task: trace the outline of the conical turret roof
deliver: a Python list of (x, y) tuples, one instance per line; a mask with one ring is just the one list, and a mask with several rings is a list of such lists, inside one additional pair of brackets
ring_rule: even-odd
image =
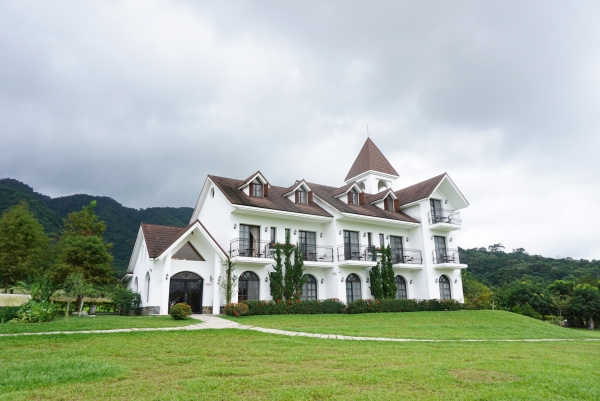
[(370, 138), (367, 139), (347, 175), (344, 181), (346, 181), (370, 170), (395, 176), (400, 176), (387, 159)]

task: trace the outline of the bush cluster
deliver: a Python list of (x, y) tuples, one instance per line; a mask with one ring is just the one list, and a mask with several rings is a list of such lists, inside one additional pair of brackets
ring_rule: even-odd
[(441, 301), (436, 299), (426, 300), (402, 299), (388, 299), (372, 300), (359, 300), (349, 303), (344, 310), (344, 313), (352, 314), (363, 313), (399, 312), (437, 311), (454, 311), (464, 309), (464, 305), (453, 300), (447, 300)]
[(295, 314), (335, 314), (346, 313), (350, 314), (365, 313), (398, 312), (435, 311), (453, 311), (465, 309), (465, 305), (453, 300), (442, 301), (436, 300), (391, 299), (375, 300), (357, 300), (346, 305), (337, 299), (329, 299), (325, 300), (297, 301), (247, 301), (240, 303), (227, 305), (224, 311), (227, 316), (264, 315)]
[(192, 310), (191, 306), (186, 303), (181, 302), (183, 303), (178, 303), (172, 306), (171, 307), (169, 312), (172, 318), (176, 320), (183, 320), (185, 319), (192, 314)]
[(225, 306), (224, 309), (224, 313), (229, 316), (236, 316), (236, 317), (249, 315), (249, 308), (247, 303), (246, 302), (242, 302), (242, 303), (235, 304), (231, 303)]
[(20, 307), (16, 306), (8, 306), (4, 307), (0, 307), (0, 323), (7, 323), (11, 321), (13, 319), (18, 317), (18, 312)]
[(52, 302), (30, 300), (29, 302), (19, 307), (16, 314), (17, 316), (10, 321), (13, 323), (29, 323), (50, 322), (55, 317), (57, 310)]

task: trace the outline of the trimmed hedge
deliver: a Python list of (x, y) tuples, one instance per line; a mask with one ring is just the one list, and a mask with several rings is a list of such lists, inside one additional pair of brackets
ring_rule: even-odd
[[(435, 299), (429, 300), (397, 299), (371, 300), (357, 300), (346, 305), (337, 299), (329, 299), (325, 300), (297, 301), (246, 301), (241, 304), (229, 304), (224, 311), (227, 316), (260, 315), (301, 314), (336, 314), (345, 313), (349, 314), (368, 313), (397, 312), (438, 311), (454, 311), (467, 309), (467, 306), (453, 300), (441, 301)], [(243, 312), (237, 309), (243, 307)], [(247, 306), (247, 314), (245, 306)]]
[(396, 312), (440, 311), (455, 311), (465, 309), (464, 304), (451, 300), (447, 300), (441, 301), (436, 299), (426, 300), (402, 299), (383, 299), (381, 300), (359, 300), (349, 303), (343, 312), (348, 314), (367, 313)]

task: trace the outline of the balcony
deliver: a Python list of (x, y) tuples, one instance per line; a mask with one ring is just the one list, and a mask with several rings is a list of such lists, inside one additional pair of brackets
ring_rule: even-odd
[(338, 261), (340, 266), (355, 266), (370, 267), (376, 265), (376, 253), (374, 253), (374, 248), (364, 245), (352, 244), (337, 245), (337, 253)]
[(262, 264), (268, 264), (273, 263), (272, 253), (269, 247), (269, 241), (261, 241), (251, 240), (244, 238), (237, 238), (230, 241), (230, 256), (233, 262), (244, 262)]
[(410, 270), (421, 269), (423, 261), (422, 256), (421, 250), (415, 249), (392, 249), (392, 263), (394, 268), (401, 268)]
[(304, 266), (314, 266), (318, 267), (321, 266), (325, 267), (333, 265), (333, 247), (329, 246), (324, 246), (305, 244), (299, 244), (299, 249), (302, 253), (304, 261)]
[(452, 231), (461, 229), (462, 220), (459, 211), (443, 209), (436, 209), (431, 211), (428, 213), (430, 228), (445, 231)]
[(432, 252), (434, 268), (438, 269), (441, 268), (451, 268), (455, 269), (457, 268), (462, 269), (468, 266), (460, 263), (458, 249), (448, 249), (444, 251), (442, 250), (435, 250)]

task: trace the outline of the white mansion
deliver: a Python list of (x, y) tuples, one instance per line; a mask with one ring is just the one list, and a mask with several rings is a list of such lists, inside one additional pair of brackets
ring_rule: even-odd
[(371, 298), (369, 286), (369, 269), (375, 265), (371, 253), (372, 247), (391, 246), (399, 298), (464, 300), (460, 271), (468, 266), (459, 262), (456, 232), (462, 227), (459, 210), (468, 207), (468, 202), (446, 173), (402, 189), (397, 188), (398, 173), (372, 141), (367, 139), (341, 187), (333, 187), (299, 180), (286, 187), (275, 186), (259, 171), (242, 180), (208, 175), (188, 226), (184, 228), (146, 224), (141, 225), (124, 280), (129, 288), (141, 293), (144, 313), (167, 314), (171, 303), (184, 301), (191, 305), (195, 313), (218, 313), (225, 304), (225, 298), (221, 285), (229, 256), (234, 264), (237, 284), (233, 301), (271, 299), (268, 273), (274, 264), (270, 244), (284, 241), (288, 232), (292, 243), (298, 244), (304, 256), (304, 266), (308, 279), (303, 289), (303, 299), (337, 298), (345, 302)]

